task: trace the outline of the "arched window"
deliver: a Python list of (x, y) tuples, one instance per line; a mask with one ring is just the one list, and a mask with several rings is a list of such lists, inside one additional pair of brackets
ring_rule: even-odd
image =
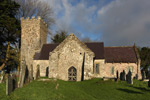
[(76, 68), (72, 66), (72, 68), (71, 66), (68, 70), (68, 80), (71, 81), (77, 81), (77, 72)]
[(36, 73), (36, 79), (40, 78), (40, 65), (38, 63)]
[(96, 64), (96, 74), (99, 74), (99, 64)]
[(111, 74), (114, 75), (114, 65), (111, 69)]

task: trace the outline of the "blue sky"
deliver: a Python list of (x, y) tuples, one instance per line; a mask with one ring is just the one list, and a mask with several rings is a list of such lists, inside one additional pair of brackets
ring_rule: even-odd
[(134, 44), (135, 43), (139, 46), (150, 46), (150, 0), (46, 0), (44, 1), (48, 2), (54, 13), (54, 18), (56, 19), (56, 23), (52, 28), (52, 32), (54, 35), (56, 31), (61, 30), (65, 30), (69, 32), (69, 33), (73, 33), (80, 39), (88, 38), (92, 40), (93, 41), (97, 41), (104, 42), (105, 46), (130, 46)]

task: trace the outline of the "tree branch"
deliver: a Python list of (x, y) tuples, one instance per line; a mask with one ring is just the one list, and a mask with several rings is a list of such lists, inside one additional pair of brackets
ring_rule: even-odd
[(9, 58), (10, 45), (10, 42), (8, 42), (8, 44), (7, 48), (5, 61), (3, 63), (0, 67), (0, 71), (4, 68)]

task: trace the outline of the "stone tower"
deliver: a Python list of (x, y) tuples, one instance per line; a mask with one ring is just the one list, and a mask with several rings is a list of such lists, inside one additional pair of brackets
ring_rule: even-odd
[(48, 29), (47, 24), (40, 18), (42, 17), (38, 17), (36, 20), (35, 17), (32, 17), (32, 19), (26, 18), (28, 19), (21, 18), (21, 61), (24, 60), (26, 61), (26, 63), (28, 70), (30, 70), (33, 62), (33, 58), (35, 54), (35, 52), (39, 52), (41, 50), (43, 43), (44, 45), (47, 41), (47, 33)]

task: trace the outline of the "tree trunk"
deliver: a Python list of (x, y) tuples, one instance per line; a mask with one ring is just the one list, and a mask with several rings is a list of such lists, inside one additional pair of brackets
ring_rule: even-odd
[(10, 45), (10, 42), (8, 42), (8, 44), (7, 48), (5, 61), (3, 63), (0, 67), (0, 71), (4, 68), (9, 58)]

